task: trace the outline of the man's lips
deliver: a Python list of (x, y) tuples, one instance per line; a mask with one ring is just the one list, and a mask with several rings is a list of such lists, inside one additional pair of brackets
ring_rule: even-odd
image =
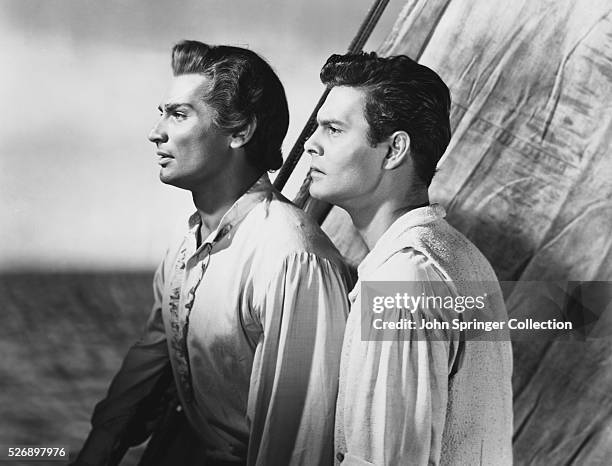
[(311, 166), (310, 169), (310, 174), (319, 174), (321, 175), (325, 173), (321, 170), (313, 166)]
[(156, 152), (159, 157), (158, 164), (164, 166), (162, 165), (166, 165), (173, 157), (169, 154), (162, 151), (158, 151)]

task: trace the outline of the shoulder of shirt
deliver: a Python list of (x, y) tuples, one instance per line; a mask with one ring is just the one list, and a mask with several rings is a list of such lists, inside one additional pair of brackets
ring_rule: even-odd
[(268, 200), (257, 205), (244, 219), (243, 226), (250, 230), (250, 235), (254, 235), (258, 247), (272, 246), (278, 255), (291, 255), (306, 252), (320, 257), (336, 259), (341, 256), (331, 241), (316, 222), (306, 213), (288, 200), (277, 191), (273, 191), (272, 195)]
[(368, 276), (363, 278), (369, 281), (444, 281), (444, 276), (435, 264), (424, 254), (411, 247), (407, 247), (397, 251), (386, 259), (385, 261), (369, 271)]
[(479, 248), (462, 233), (444, 219), (439, 219), (435, 222), (414, 228), (413, 234), (417, 232), (421, 235), (422, 243), (433, 256), (437, 266), (445, 267), (444, 274), (455, 280), (469, 280), (473, 281), (496, 280), (496, 276), (490, 263)]

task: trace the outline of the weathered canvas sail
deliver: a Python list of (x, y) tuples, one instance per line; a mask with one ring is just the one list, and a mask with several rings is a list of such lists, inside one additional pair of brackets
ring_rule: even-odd
[[(573, 0), (546, 0), (509, 2), (498, 0), (409, 0), (379, 52), (383, 55), (406, 54), (437, 71), (451, 88), (453, 137), (429, 192), (432, 199), (446, 206), (449, 221), (472, 240), (492, 262), (500, 280), (612, 280), (612, 5), (609, 1)], [(612, 455), (612, 371), (612, 325), (601, 307), (589, 310), (593, 315), (583, 342), (515, 342), (515, 457), (517, 464), (600, 464)], [(334, 208), (323, 226), (354, 264), (367, 252), (364, 244), (356, 237), (346, 214)], [(528, 298), (516, 290), (507, 302), (509, 314), (526, 314)]]

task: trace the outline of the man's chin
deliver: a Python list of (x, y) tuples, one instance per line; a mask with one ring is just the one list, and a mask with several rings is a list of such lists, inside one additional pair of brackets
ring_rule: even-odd
[(322, 201), (326, 202), (331, 203), (331, 199), (328, 193), (323, 189), (315, 183), (311, 183), (309, 187), (309, 193), (312, 198)]
[(163, 168), (162, 168), (159, 173), (159, 179), (162, 183), (167, 184), (172, 184), (172, 178), (169, 174), (165, 172)]
[(183, 188), (181, 185), (180, 180), (170, 174), (166, 172), (162, 169), (159, 174), (159, 178), (161, 182), (167, 185), (174, 186), (174, 187)]

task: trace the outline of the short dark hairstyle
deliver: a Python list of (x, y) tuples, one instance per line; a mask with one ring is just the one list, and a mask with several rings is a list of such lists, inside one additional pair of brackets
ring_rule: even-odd
[(347, 86), (361, 88), (366, 92), (364, 115), (369, 125), (368, 140), (374, 146), (396, 131), (401, 130), (406, 131), (410, 138), (412, 155), (417, 175), (428, 187), (434, 175), (437, 164), (447, 147), (451, 136), (449, 117), (451, 99), (448, 87), (435, 72), (404, 55), (383, 58), (373, 52), (330, 56), (320, 73), (321, 81), (329, 88), (336, 86)]
[(288, 106), (284, 88), (278, 77), (267, 62), (254, 52), (243, 48), (223, 45), (215, 46), (192, 40), (178, 42), (172, 49), (172, 69), (175, 76), (187, 74), (201, 74), (210, 79), (210, 87), (202, 99), (215, 110), (214, 123), (223, 130), (232, 131), (240, 130), (254, 119), (258, 124), (251, 139), (245, 146), (248, 160), (260, 170), (275, 170), (281, 167), (282, 163), (281, 145), (288, 129), (289, 117)]

